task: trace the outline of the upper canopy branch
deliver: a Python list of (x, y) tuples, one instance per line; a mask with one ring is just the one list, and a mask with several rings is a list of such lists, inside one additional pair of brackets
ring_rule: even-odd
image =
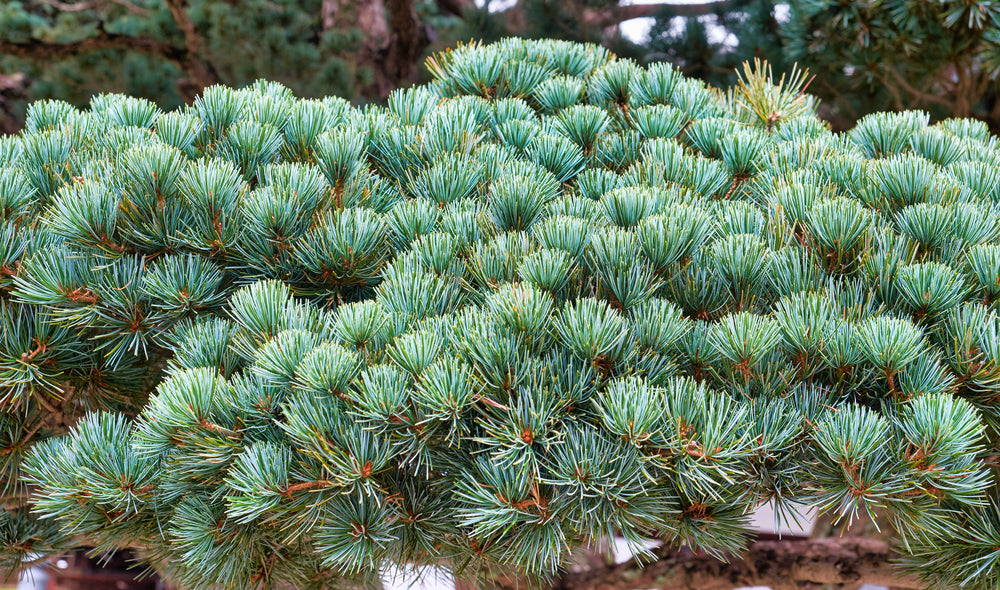
[(590, 10), (585, 13), (586, 24), (603, 28), (616, 25), (632, 19), (654, 17), (662, 13), (674, 16), (695, 17), (715, 13), (725, 9), (731, 4), (731, 0), (718, 0), (687, 4), (677, 4), (670, 2), (661, 2), (638, 4), (618, 5), (610, 9), (598, 10)]

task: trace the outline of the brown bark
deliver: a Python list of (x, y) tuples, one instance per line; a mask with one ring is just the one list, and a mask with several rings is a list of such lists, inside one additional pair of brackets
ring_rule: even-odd
[(381, 89), (380, 94), (385, 96), (394, 88), (399, 86), (401, 82), (415, 80), (417, 72), (417, 68), (423, 51), (430, 43), (428, 31), (420, 22), (416, 13), (413, 0), (388, 0), (388, 17), (390, 33), (389, 45), (384, 52), (379, 73)]
[(430, 42), (430, 36), (427, 28), (418, 20), (413, 0), (329, 0), (324, 5), (324, 16), (329, 14), (331, 27), (335, 16), (347, 20), (365, 33), (364, 45), (361, 51), (360, 62), (372, 69), (373, 81), (363, 90), (363, 94), (371, 98), (385, 97), (394, 89), (416, 78), (417, 70), (423, 52)]
[[(361, 54), (361, 62), (367, 64), (372, 69), (374, 78), (372, 83), (362, 93), (369, 97), (379, 97), (387, 95), (390, 90), (385, 88), (386, 83), (380, 75), (381, 56), (390, 43), (390, 37), (385, 5), (383, 0), (360, 0), (354, 4), (357, 13), (355, 18), (359, 28), (365, 32), (365, 39)], [(339, 0), (344, 3), (351, 0)]]
[(149, 15), (149, 10), (145, 8), (138, 6), (126, 0), (93, 0), (76, 2), (70, 3), (57, 0), (39, 0), (43, 3), (58, 9), (64, 12), (79, 12), (98, 8), (110, 1), (125, 8), (129, 11), (140, 16), (145, 17)]
[(176, 24), (184, 35), (185, 43), (185, 49), (181, 66), (184, 72), (188, 75), (189, 79), (180, 83), (181, 94), (190, 99), (206, 87), (215, 84), (220, 80), (217, 73), (208, 61), (201, 59), (202, 41), (194, 23), (186, 12), (187, 0), (164, 0)]
[(14, 115), (15, 103), (26, 98), (27, 90), (32, 81), (23, 73), (14, 73), (8, 75), (0, 74), (0, 133), (11, 134), (15, 133), (20, 129), (20, 124)]
[(885, 541), (870, 538), (847, 537), (776, 541), (756, 541), (742, 557), (726, 563), (707, 556), (685, 552), (672, 553), (661, 549), (660, 559), (643, 567), (633, 561), (602, 569), (566, 574), (554, 583), (551, 590), (631, 590), (640, 588), (662, 590), (731, 590), (735, 587), (750, 586), (769, 586), (772, 590), (853, 589), (862, 584), (889, 586), (896, 589), (919, 589), (918, 579), (900, 573), (890, 563), (897, 555)]

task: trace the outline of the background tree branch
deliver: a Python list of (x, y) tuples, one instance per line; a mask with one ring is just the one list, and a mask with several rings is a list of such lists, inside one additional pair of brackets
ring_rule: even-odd
[(132, 13), (142, 17), (148, 17), (150, 13), (148, 9), (138, 6), (127, 0), (94, 0), (74, 2), (63, 2), (59, 0), (40, 0), (40, 2), (58, 9), (64, 12), (78, 12), (95, 9), (108, 2), (122, 6)]
[(201, 58), (202, 39), (194, 23), (186, 12), (186, 0), (164, 0), (178, 29), (183, 33), (185, 41), (185, 52), (183, 56), (181, 67), (189, 77), (189, 81), (181, 86), (190, 86), (190, 88), (182, 88), (182, 94), (192, 94), (192, 98), (204, 88), (219, 82), (219, 76), (210, 62)]
[(679, 4), (668, 2), (641, 4), (618, 5), (608, 9), (596, 10), (586, 10), (584, 17), (585, 23), (591, 26), (602, 27), (614, 26), (631, 19), (653, 17), (663, 14), (668, 14), (672, 16), (696, 17), (715, 13), (726, 10), (731, 5), (731, 0), (718, 0), (705, 2), (686, 4)]
[(55, 60), (68, 58), (103, 49), (126, 50), (160, 57), (179, 66), (184, 58), (184, 50), (145, 36), (135, 36), (110, 33), (100, 28), (97, 34), (74, 42), (59, 43), (34, 40), (27, 42), (16, 42), (0, 39), (0, 54), (21, 58), (41, 60)]

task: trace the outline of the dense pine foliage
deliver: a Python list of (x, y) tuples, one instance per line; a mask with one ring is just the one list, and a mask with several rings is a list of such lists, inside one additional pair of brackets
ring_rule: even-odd
[(763, 64), (742, 71), (740, 84), (724, 93), (683, 77), (664, 63), (644, 69), (592, 45), (510, 40), (487, 46), (466, 46), (429, 60), (434, 83), (393, 93), (386, 106), (353, 108), (340, 99), (297, 100), (281, 85), (261, 82), (242, 90), (214, 86), (187, 109), (165, 114), (146, 101), (102, 94), (83, 112), (56, 101), (32, 104), (23, 134), (0, 139), (0, 366), (3, 488), (8, 500), (0, 528), (3, 563), (14, 568), (73, 546), (136, 547), (154, 568), (184, 588), (341, 588), (374, 580), (385, 563), (433, 563), (485, 579), (506, 568), (541, 577), (555, 574), (574, 548), (614, 535), (690, 546), (723, 556), (742, 550), (750, 510), (771, 501), (787, 519), (805, 504), (842, 516), (845, 525), (864, 513), (897, 536), (907, 563), (935, 587), (996, 588), (1000, 583), (1000, 527), (995, 460), (1000, 413), (1000, 145), (980, 122), (950, 119), (931, 126), (922, 112), (872, 115), (847, 134), (834, 135), (816, 117), (801, 74), (776, 82)]

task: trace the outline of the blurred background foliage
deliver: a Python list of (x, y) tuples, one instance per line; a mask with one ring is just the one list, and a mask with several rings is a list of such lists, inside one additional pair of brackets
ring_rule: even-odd
[(82, 105), (99, 92), (120, 92), (147, 98), (169, 109), (192, 99), (204, 87), (218, 82), (239, 87), (261, 78), (279, 81), (304, 97), (336, 95), (358, 102), (383, 99), (391, 89), (427, 77), (421, 61), (430, 53), (474, 38), (488, 42), (507, 36), (546, 37), (599, 43), (639, 63), (668, 60), (687, 74), (724, 88), (735, 81), (735, 70), (745, 59), (766, 58), (778, 72), (789, 72), (794, 62), (807, 67), (815, 77), (807, 89), (822, 99), (820, 114), (839, 130), (850, 126), (860, 117), (875, 110), (914, 108), (928, 110), (935, 119), (951, 116), (976, 116), (1000, 128), (1000, 4), (992, 0), (712, 0), (259, 0), (19, 0), (0, 3), (0, 131), (18, 131), (28, 101), (54, 97)]

